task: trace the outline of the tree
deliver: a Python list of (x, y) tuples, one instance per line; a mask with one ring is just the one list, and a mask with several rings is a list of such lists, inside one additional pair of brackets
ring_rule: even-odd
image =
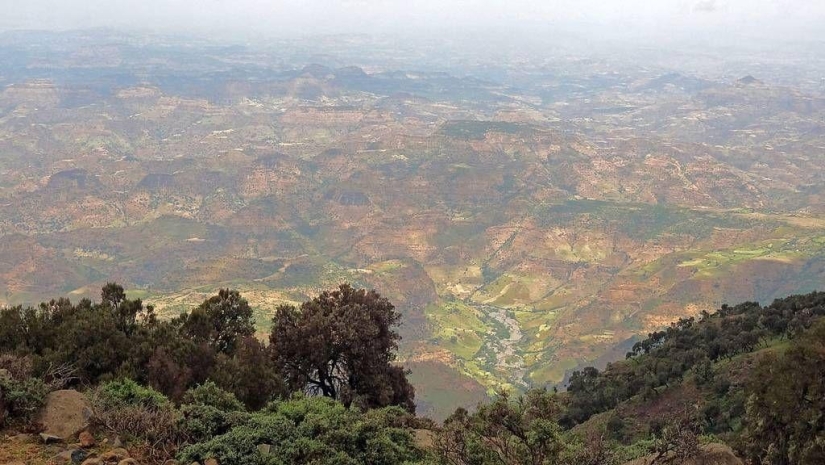
[(108, 305), (114, 308), (118, 308), (122, 302), (126, 300), (125, 292), (123, 287), (115, 283), (107, 282), (101, 291), (101, 304)]
[(701, 424), (696, 411), (689, 406), (685, 406), (682, 410), (674, 415), (660, 422), (660, 427), (655, 428), (653, 450), (654, 456), (650, 464), (679, 463), (684, 463), (688, 460), (697, 456), (700, 452), (699, 436), (701, 432)]
[(124, 288), (118, 284), (109, 282), (102, 288), (101, 295), (101, 306), (108, 309), (114, 317), (117, 329), (122, 332), (131, 335), (138, 327), (138, 318), (144, 319), (148, 323), (157, 321), (154, 312), (154, 308), (151, 306), (144, 307), (141, 299), (131, 300), (127, 299)]
[(797, 339), (783, 355), (767, 354), (760, 361), (753, 373), (746, 388), (747, 402), (743, 448), (748, 458), (754, 463), (768, 463), (780, 465), (793, 464), (825, 464), (825, 372), (825, 320), (821, 320)]
[(560, 409), (555, 395), (543, 390), (532, 390), (514, 400), (504, 391), (490, 404), (479, 406), (477, 411), (471, 415), (464, 409), (458, 409), (444, 424), (435, 441), (435, 450), (443, 462), (455, 465), (485, 465), (489, 464), (518, 465), (540, 465), (559, 462), (563, 449), (561, 434), (562, 430), (558, 423)]
[(206, 342), (217, 351), (229, 355), (234, 354), (240, 339), (254, 335), (253, 312), (246, 299), (242, 298), (238, 290), (221, 289), (218, 294), (206, 300), (189, 314), (182, 317), (181, 330), (186, 336), (196, 340)]
[(264, 344), (253, 337), (247, 337), (240, 340), (236, 352), (232, 357), (222, 354), (218, 355), (215, 366), (210, 375), (210, 379), (217, 383), (220, 387), (232, 393), (251, 410), (259, 410), (274, 398), (286, 395), (286, 390), (283, 381), (273, 361), (270, 357)]
[(344, 283), (335, 291), (325, 293), (301, 305), (300, 309), (287, 305), (279, 306), (274, 317), (270, 343), (273, 360), (291, 388), (340, 400), (348, 406), (355, 401), (365, 407), (380, 407), (390, 405), (402, 405), (410, 411), (414, 410), (414, 392), (403, 370), (393, 365), (400, 335), (394, 329), (399, 323), (400, 315), (389, 301), (373, 290), (356, 289)]

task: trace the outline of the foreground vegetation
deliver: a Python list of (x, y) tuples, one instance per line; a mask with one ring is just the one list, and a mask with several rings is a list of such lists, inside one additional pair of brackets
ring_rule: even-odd
[(121, 287), (111, 283), (103, 289), (100, 303), (60, 299), (32, 308), (17, 307), (0, 310), (0, 426), (29, 426), (49, 391), (66, 387), (85, 389), (93, 407), (95, 429), (120, 436), (146, 451), (147, 461), (162, 461), (174, 456), (184, 464), (214, 458), (230, 464), (446, 464), (461, 465), (616, 464), (643, 457), (656, 464), (701, 456), (703, 443), (722, 442), (732, 446), (740, 457), (753, 464), (825, 464), (825, 299), (824, 293), (788, 297), (765, 307), (749, 302), (681, 321), (636, 343), (625, 360), (609, 365), (603, 372), (591, 367), (572, 374), (566, 393), (536, 388), (520, 395), (504, 392), (472, 413), (460, 408), (441, 425), (414, 415), (414, 392), (402, 368), (394, 364), (399, 316), (390, 302), (376, 293), (343, 285), (297, 307), (283, 306), (276, 312), (268, 345), (255, 339), (251, 308), (236, 291), (222, 290), (193, 311), (169, 321), (159, 321), (151, 306), (127, 298)]

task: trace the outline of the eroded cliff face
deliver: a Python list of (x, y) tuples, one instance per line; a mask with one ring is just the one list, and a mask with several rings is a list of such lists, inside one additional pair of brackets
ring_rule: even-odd
[(246, 80), (203, 73), (192, 89), (151, 75), (138, 84), (103, 82), (97, 90), (79, 90), (76, 84), (31, 78), (8, 85), (0, 97), (0, 304), (31, 303), (50, 295), (88, 296), (106, 280), (117, 280), (170, 316), (194, 305), (219, 286), (238, 287), (259, 311), (262, 335), (269, 315), (280, 302), (297, 302), (344, 281), (379, 289), (405, 313), (403, 357), (412, 367), (422, 403), (440, 408), (462, 396), (441, 395), (442, 390), (461, 385), (471, 405), (491, 389), (562, 382), (569, 369), (619, 356), (629, 340), (679, 318), (732, 301), (761, 300), (820, 287), (825, 280), (825, 191), (822, 187), (822, 99), (799, 91), (765, 85), (703, 81), (697, 87), (642, 71), (611, 78), (619, 84), (593, 88), (583, 79), (584, 99), (538, 69), (521, 88), (433, 73), (358, 72), (311, 66)]

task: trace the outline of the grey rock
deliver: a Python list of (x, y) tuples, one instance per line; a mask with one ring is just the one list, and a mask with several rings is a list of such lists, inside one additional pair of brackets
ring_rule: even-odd
[(70, 458), (73, 464), (80, 464), (88, 458), (88, 454), (85, 450), (81, 449), (76, 449), (71, 452)]
[(43, 443), (47, 444), (61, 442), (62, 438), (58, 436), (52, 434), (44, 433), (40, 433), (40, 437), (43, 442)]

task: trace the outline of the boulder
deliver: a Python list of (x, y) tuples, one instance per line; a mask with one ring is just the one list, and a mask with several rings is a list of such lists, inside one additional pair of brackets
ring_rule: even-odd
[(219, 463), (217, 459), (213, 458), (208, 458), (204, 463), (204, 465), (219, 465)]
[(39, 414), (37, 422), (43, 425), (45, 434), (58, 437), (67, 441), (74, 438), (81, 431), (87, 428), (92, 414), (87, 398), (76, 390), (59, 390), (51, 393), (46, 398), (45, 405)]
[(90, 448), (96, 445), (95, 437), (88, 431), (84, 431), (79, 434), (78, 439), (81, 447), (86, 448)]

